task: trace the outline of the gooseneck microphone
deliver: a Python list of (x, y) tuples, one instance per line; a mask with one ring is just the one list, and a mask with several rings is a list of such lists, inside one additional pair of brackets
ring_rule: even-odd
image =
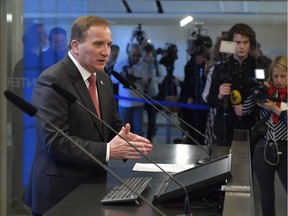
[[(212, 146), (208, 146), (208, 150), (202, 146), (199, 142), (192, 138), (190, 134), (189, 134), (185, 131), (163, 112), (157, 108), (154, 104), (158, 105), (166, 111), (178, 119), (187, 126), (201, 135), (205, 138), (205, 135), (193, 127), (185, 121), (184, 120), (180, 118), (164, 106), (163, 106), (158, 102), (145, 93), (139, 91), (135, 85), (131, 83), (120, 75), (120, 74), (114, 71), (113, 70), (112, 74), (122, 85), (132, 90), (137, 94), (145, 101), (148, 103), (155, 109), (163, 116), (179, 129), (182, 132), (199, 146), (207, 153), (208, 157), (200, 159), (196, 161), (197, 164), (201, 164), (206, 163), (212, 160)], [(149, 100), (146, 99), (147, 96)], [(150, 99), (152, 102), (149, 101)]]
[(190, 214), (190, 202), (187, 189), (186, 189), (184, 185), (167, 172), (160, 166), (149, 157), (148, 156), (144, 154), (127, 140), (126, 138), (121, 135), (114, 129), (108, 124), (100, 118), (94, 113), (86, 107), (80, 102), (77, 99), (74, 95), (59, 85), (55, 83), (52, 83), (51, 86), (55, 91), (69, 102), (72, 103), (76, 103), (89, 113), (96, 118), (113, 132), (117, 135), (138, 152), (150, 162), (156, 166), (158, 168), (166, 175), (170, 178), (182, 188), (185, 193), (184, 210), (184, 215), (189, 216)]
[[(7, 90), (3, 92), (5, 93), (4, 94), (7, 100), (8, 100), (24, 112), (28, 114), (30, 116), (36, 116), (40, 119), (46, 123), (52, 128), (54, 129), (73, 144), (100, 166), (114, 177), (124, 185), (136, 194), (148, 205), (161, 215), (164, 216), (166, 215), (156, 207), (153, 205), (145, 198), (135, 190), (129, 185), (122, 180), (118, 175), (99, 160), (95, 157), (89, 152), (70, 137), (55, 125), (51, 122), (47, 120), (41, 115), (37, 112), (37, 108), (27, 102), (23, 99), (12, 92), (8, 90)], [(70, 99), (72, 99), (72, 96), (75, 97), (72, 95)]]

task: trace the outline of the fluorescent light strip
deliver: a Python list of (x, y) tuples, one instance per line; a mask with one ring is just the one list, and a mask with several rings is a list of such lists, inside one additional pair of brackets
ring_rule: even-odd
[(181, 20), (180, 22), (180, 26), (183, 27), (184, 26), (193, 20), (193, 17), (189, 16), (187, 16), (187, 17)]

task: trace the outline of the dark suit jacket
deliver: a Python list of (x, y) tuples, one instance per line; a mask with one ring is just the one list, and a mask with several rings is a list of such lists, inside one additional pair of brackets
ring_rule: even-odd
[[(44, 71), (38, 79), (33, 92), (32, 100), (33, 104), (38, 108), (38, 113), (61, 129), (78, 143), (105, 164), (105, 161), (107, 144), (115, 135), (112, 131), (103, 125), (94, 117), (77, 104), (71, 104), (55, 92), (51, 87), (51, 83), (57, 83), (76, 96), (79, 101), (96, 114), (96, 110), (94, 106), (88, 90), (82, 77), (76, 66), (67, 55), (63, 60)], [(32, 208), (33, 212), (43, 214), (77, 187), (92, 176), (105, 174), (104, 170), (69, 141), (40, 119), (36, 118), (37, 142), (37, 146), (26, 195), (25, 198), (25, 203)], [(103, 72), (97, 72), (97, 85), (101, 115), (102, 119), (118, 132), (123, 125), (118, 113), (117, 106), (113, 96), (113, 85), (108, 75)]]

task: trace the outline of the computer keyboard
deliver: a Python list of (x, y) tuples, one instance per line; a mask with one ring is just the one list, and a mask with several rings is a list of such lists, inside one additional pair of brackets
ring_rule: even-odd
[[(139, 203), (137, 199), (140, 197), (133, 191), (129, 188), (125, 186), (126, 185), (121, 182), (120, 183), (114, 186), (113, 187), (106, 195), (101, 201), (101, 203), (106, 204), (112, 203), (131, 202), (135, 202), (136, 204), (140, 204)], [(135, 177), (133, 178), (123, 179), (124, 182), (140, 194), (145, 190), (147, 186), (151, 186), (149, 184), (152, 178), (153, 177)]]

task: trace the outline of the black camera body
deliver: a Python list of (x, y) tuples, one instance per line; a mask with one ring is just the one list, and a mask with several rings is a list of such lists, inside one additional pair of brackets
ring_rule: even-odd
[(142, 31), (142, 26), (143, 25), (139, 24), (138, 25), (133, 32), (133, 37), (135, 37), (139, 45), (140, 44), (141, 44), (144, 39), (145, 39), (143, 29)]
[(202, 52), (203, 54), (205, 48), (206, 48), (210, 49), (212, 46), (212, 40), (209, 36), (205, 36), (201, 35), (200, 31), (193, 31), (191, 34), (192, 38), (195, 38), (192, 40), (194, 51), (197, 55), (202, 55)]
[(232, 80), (233, 79), (232, 76), (233, 73), (237, 74), (238, 72), (233, 69), (229, 66), (228, 61), (226, 58), (222, 58), (222, 59), (217, 62), (216, 61), (215, 67), (217, 67), (217, 73), (214, 75), (218, 76), (218, 80), (222, 83), (230, 83)]
[(257, 103), (262, 104), (266, 102), (267, 100), (268, 99), (274, 102), (280, 102), (281, 100), (281, 99), (276, 97), (270, 96), (267, 93), (267, 86), (260, 82), (256, 87), (252, 89), (252, 96), (256, 104)]
[(257, 103), (261, 104), (265, 103), (265, 102), (269, 97), (267, 93), (266, 94), (267, 90), (267, 87), (265, 85), (261, 84), (259, 84), (259, 85), (255, 87), (252, 91), (252, 96), (256, 104)]
[(156, 50), (156, 54), (158, 55), (162, 55), (161, 59), (160, 60), (160, 64), (163, 64), (167, 69), (171, 68), (173, 71), (174, 65), (174, 61), (178, 59), (178, 49), (176, 45), (177, 44), (167, 43), (166, 44), (164, 49), (160, 48), (157, 48)]
[[(130, 68), (130, 67), (126, 65), (127, 66), (123, 66), (123, 70), (121, 74), (122, 74), (123, 77), (127, 79), (130, 83), (134, 83), (138, 80), (140, 80), (143, 78), (139, 77), (138, 77), (134, 75), (128, 73), (128, 68)], [(124, 88), (130, 88), (128, 87), (124, 86)]]

